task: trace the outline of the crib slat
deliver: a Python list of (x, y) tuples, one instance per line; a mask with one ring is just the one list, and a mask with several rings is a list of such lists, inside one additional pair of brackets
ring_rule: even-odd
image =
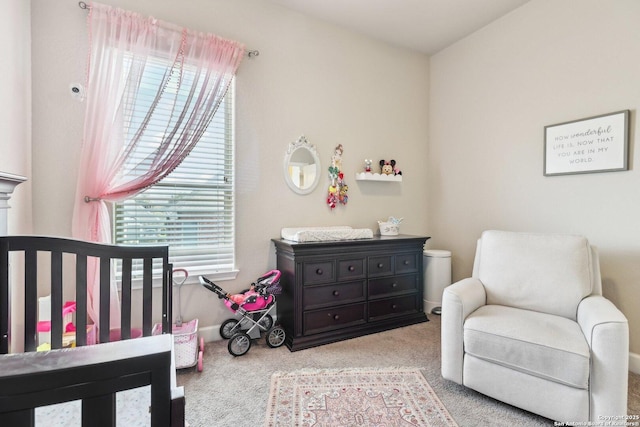
[(9, 301), (10, 296), (9, 289), (9, 260), (8, 243), (5, 239), (0, 242), (0, 354), (8, 354), (9, 336), (9, 316), (10, 318)]
[(98, 425), (102, 427), (116, 427), (116, 393), (110, 393), (110, 394), (98, 396), (96, 397), (83, 399), (82, 404), (82, 426), (93, 426)]
[(129, 257), (122, 260), (122, 272), (121, 295), (121, 329), (122, 339), (130, 339), (131, 335), (131, 298), (132, 276), (132, 261)]
[(99, 296), (100, 300), (99, 303), (100, 311), (99, 316), (100, 334), (100, 342), (105, 343), (110, 341), (110, 293), (110, 268), (111, 260), (107, 257), (100, 257), (100, 272), (99, 277), (100, 289)]
[(63, 303), (62, 272), (62, 253), (58, 251), (51, 251), (51, 303), (50, 301), (51, 324), (50, 334), (51, 334), (50, 342), (52, 349), (57, 349), (62, 348), (63, 320), (61, 315), (62, 311)]
[(162, 322), (162, 329), (163, 333), (168, 333), (172, 332), (172, 318), (170, 317), (171, 311), (172, 302), (173, 280), (173, 264), (168, 264), (168, 269), (164, 272), (163, 279), (163, 287), (162, 310), (163, 315)]
[(76, 257), (76, 314), (76, 346), (83, 346), (87, 345), (87, 339), (86, 334), (78, 331), (87, 331), (87, 256), (78, 254)]
[(152, 323), (152, 281), (153, 277), (152, 268), (152, 258), (145, 258), (143, 265), (143, 335), (147, 336), (151, 335)]
[(25, 291), (24, 299), (25, 309), (24, 344), (25, 351), (36, 351), (36, 335), (37, 313), (37, 251), (33, 249), (27, 249), (25, 252), (25, 285), (24, 283)]

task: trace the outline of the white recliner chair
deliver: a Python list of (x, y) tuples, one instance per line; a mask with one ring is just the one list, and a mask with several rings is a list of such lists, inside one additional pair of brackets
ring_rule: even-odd
[(611, 302), (603, 297), (597, 250), (583, 236), (523, 233), (501, 231), (485, 231), (478, 241), (472, 276), (444, 289), (442, 305), (442, 376), (447, 379), (509, 404), (557, 421), (607, 421), (612, 416), (626, 415), (627, 405), (629, 338), (627, 319)]

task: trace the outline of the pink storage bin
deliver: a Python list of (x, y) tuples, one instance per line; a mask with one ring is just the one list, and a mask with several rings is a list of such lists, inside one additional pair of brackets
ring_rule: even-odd
[[(198, 338), (197, 334), (198, 328), (198, 318), (191, 321), (182, 323), (180, 326), (173, 324), (172, 329), (172, 334), (174, 338), (174, 348), (176, 369), (180, 369), (194, 366), (200, 362), (199, 370), (201, 370), (201, 356), (202, 349), (198, 352)], [(158, 335), (162, 333), (162, 325), (158, 323), (154, 325), (152, 335)]]

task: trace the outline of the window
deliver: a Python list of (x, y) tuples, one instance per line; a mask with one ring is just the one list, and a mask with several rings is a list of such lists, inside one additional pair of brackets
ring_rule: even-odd
[[(117, 244), (138, 245), (169, 244), (171, 261), (175, 268), (186, 268), (191, 276), (216, 273), (219, 279), (234, 277), (234, 134), (233, 130), (234, 94), (233, 83), (210, 124), (195, 147), (184, 161), (165, 179), (132, 198), (114, 205), (114, 240)], [(146, 85), (152, 85), (154, 94), (159, 84), (159, 78), (168, 68), (159, 58), (156, 64), (144, 73), (142, 82), (138, 87), (138, 97), (145, 102), (153, 102), (150, 96), (145, 99), (142, 95)], [(153, 134), (153, 128), (157, 127), (157, 135), (162, 135), (167, 127), (166, 121), (152, 120), (146, 128), (146, 134)], [(158, 142), (149, 137), (149, 141), (145, 141), (147, 151), (157, 149)], [(131, 111), (130, 115), (132, 124), (129, 128), (135, 131), (136, 111)], [(180, 107), (179, 100), (171, 105), (161, 105), (169, 111)], [(138, 161), (145, 156), (145, 148), (134, 154)], [(185, 71), (181, 79), (189, 79), (189, 73)], [(141, 111), (145, 111), (148, 105), (141, 106)], [(178, 90), (169, 86), (165, 90)]]

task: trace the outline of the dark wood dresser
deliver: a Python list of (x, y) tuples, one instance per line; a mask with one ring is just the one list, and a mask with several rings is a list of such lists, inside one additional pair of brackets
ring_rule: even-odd
[(273, 239), (277, 257), (277, 267), (281, 272), (282, 294), (277, 296), (277, 317), (286, 332), (286, 346), (293, 351), (421, 322), (428, 320), (423, 310), (423, 245), (429, 237), (400, 235), (396, 236), (377, 236), (372, 239), (342, 241), (298, 243), (280, 239)]

